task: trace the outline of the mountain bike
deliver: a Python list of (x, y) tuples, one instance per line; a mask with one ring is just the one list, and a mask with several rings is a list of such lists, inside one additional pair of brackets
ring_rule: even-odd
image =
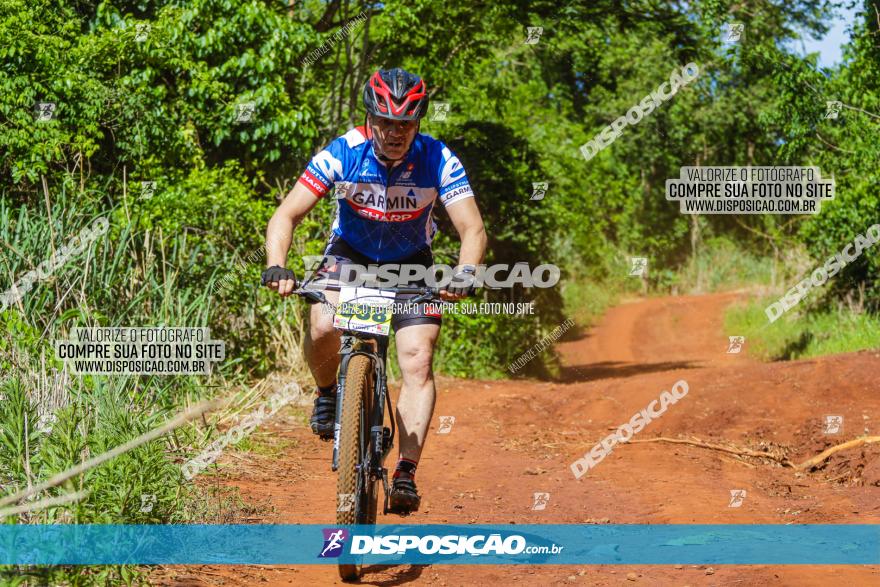
[[(340, 299), (335, 312), (334, 325), (342, 331), (337, 391), (336, 418), (334, 429), (332, 469), (337, 472), (337, 525), (374, 525), (377, 517), (379, 490), (384, 491), (383, 513), (388, 513), (389, 495), (388, 471), (382, 464), (392, 448), (395, 435), (395, 421), (386, 379), (386, 366), (391, 314), (387, 306), (394, 301), (396, 294), (417, 294), (405, 303), (414, 304), (439, 302), (439, 288), (421, 287), (401, 287), (374, 289), (327, 285), (317, 289), (309, 289), (307, 282), (292, 293), (322, 304), (329, 304), (322, 291), (341, 291)], [(356, 561), (339, 559), (339, 574), (344, 581), (360, 578), (361, 564)], [(391, 427), (385, 425), (386, 405)]]

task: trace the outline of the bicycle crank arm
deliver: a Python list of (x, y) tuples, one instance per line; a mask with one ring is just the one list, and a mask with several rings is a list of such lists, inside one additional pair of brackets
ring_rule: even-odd
[(382, 470), (382, 479), (384, 492), (383, 509), (383, 515), (387, 515), (389, 512), (389, 495), (390, 493), (388, 481), (387, 469), (383, 467)]

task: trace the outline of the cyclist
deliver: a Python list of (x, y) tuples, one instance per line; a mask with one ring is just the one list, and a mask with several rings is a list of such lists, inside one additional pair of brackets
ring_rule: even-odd
[[(433, 265), (431, 242), (437, 228), (432, 218), (437, 199), (444, 206), (460, 238), (459, 262), (452, 282), (440, 294), (444, 300), (458, 300), (473, 292), (466, 278), (482, 260), (488, 239), (464, 169), (456, 156), (440, 141), (420, 132), (420, 120), (427, 113), (429, 98), (423, 79), (398, 67), (373, 73), (364, 87), (365, 124), (348, 131), (314, 156), (297, 183), (272, 216), (267, 229), (267, 267), (262, 282), (286, 297), (296, 288), (295, 275), (285, 266), (293, 230), (313, 207), (335, 187), (336, 213), (318, 277), (322, 280), (339, 280), (343, 265), (366, 265), (383, 263)], [(396, 413), (400, 451), (389, 500), (391, 511), (402, 514), (418, 510), (420, 499), (414, 479), (436, 400), (432, 368), (434, 347), (440, 331), (441, 317), (424, 304), (392, 317), (402, 382)], [(316, 305), (312, 306), (304, 353), (318, 388), (310, 423), (313, 432), (326, 440), (333, 437), (336, 403), (336, 376), (339, 363), (340, 333), (333, 327), (332, 316)], [(338, 302), (338, 292), (324, 292), (329, 302)], [(399, 295), (397, 302), (405, 302), (406, 295)]]

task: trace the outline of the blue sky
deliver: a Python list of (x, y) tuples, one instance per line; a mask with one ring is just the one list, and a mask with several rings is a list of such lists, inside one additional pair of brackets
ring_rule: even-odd
[(820, 53), (819, 67), (832, 67), (842, 60), (841, 47), (850, 39), (849, 30), (854, 22), (856, 9), (839, 8), (832, 19), (830, 29), (826, 35), (820, 39), (806, 38), (793, 44), (791, 48), (800, 53), (811, 53), (816, 52)]

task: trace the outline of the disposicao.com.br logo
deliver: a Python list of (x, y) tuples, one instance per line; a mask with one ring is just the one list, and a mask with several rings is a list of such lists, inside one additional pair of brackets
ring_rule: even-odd
[(317, 558), (335, 558), (340, 556), (344, 550), (344, 545), (349, 536), (348, 530), (342, 529), (323, 529), (324, 540), (322, 549)]
[[(555, 544), (538, 546), (528, 545), (524, 535), (509, 535), (505, 537), (498, 533), (469, 535), (388, 535), (382, 536), (352, 535), (350, 550), (345, 554), (356, 555), (405, 555), (409, 554), (432, 555), (468, 555), (476, 556), (487, 555), (560, 554), (564, 547)], [(342, 529), (324, 529), (324, 546), (318, 558), (337, 557), (343, 552), (348, 533)]]

